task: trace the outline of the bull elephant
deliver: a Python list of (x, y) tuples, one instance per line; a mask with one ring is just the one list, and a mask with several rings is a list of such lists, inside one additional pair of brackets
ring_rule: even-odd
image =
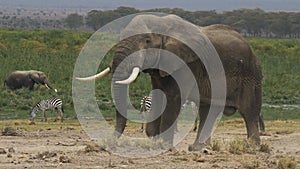
[(14, 90), (19, 89), (24, 87), (29, 89), (30, 90), (34, 90), (34, 85), (36, 84), (40, 84), (44, 85), (49, 89), (51, 89), (57, 92), (57, 89), (54, 89), (50, 84), (44, 72), (39, 71), (35, 70), (21, 71), (17, 70), (19, 71), (14, 71), (9, 74), (4, 81), (4, 85), (8, 86), (10, 89)]
[[(133, 82), (141, 71), (150, 75), (151, 79), (152, 89), (158, 89), (164, 93), (164, 96), (160, 93), (152, 95), (152, 106), (158, 108), (153, 108), (151, 111), (161, 110), (161, 107), (155, 102), (165, 96), (167, 102), (162, 113), (154, 120), (149, 120), (146, 127), (146, 134), (151, 137), (156, 136), (168, 130), (174, 133), (173, 123), (175, 122), (181, 107), (185, 100), (193, 101), (198, 105), (200, 120), (197, 136), (193, 144), (189, 146), (189, 150), (193, 151), (202, 149), (203, 145), (210, 143), (210, 136), (204, 143), (199, 140), (200, 134), (204, 127), (210, 107), (218, 107), (218, 101), (212, 98), (211, 89), (212, 85), (206, 69), (210, 66), (218, 71), (219, 68), (209, 63), (205, 65), (203, 62), (189, 46), (175, 38), (166, 35), (153, 30), (158, 28), (174, 35), (183, 36), (188, 36), (194, 44), (199, 44), (198, 49), (203, 45), (212, 44), (222, 63), (226, 77), (225, 84), (226, 94), (225, 106), (223, 112), (224, 115), (232, 115), (238, 111), (242, 116), (246, 124), (248, 138), (253, 139), (258, 146), (260, 142), (258, 126), (262, 101), (262, 73), (260, 63), (251, 49), (249, 45), (241, 35), (230, 27), (225, 25), (213, 25), (205, 27), (198, 27), (191, 24), (191, 26), (198, 33), (192, 34), (193, 31), (189, 30), (184, 26), (187, 22), (175, 15), (170, 15), (161, 17), (149, 15), (139, 15), (132, 19), (123, 32), (127, 32), (123, 37), (121, 34), (121, 39), (116, 49), (110, 66), (103, 71), (95, 75), (87, 77), (77, 77), (78, 80), (87, 81), (98, 79), (103, 77), (109, 73), (113, 73), (113, 96), (116, 103), (119, 103), (116, 110), (116, 123), (115, 132), (117, 136), (123, 133), (127, 119), (125, 110), (127, 106), (127, 98), (126, 94), (128, 91), (127, 85)], [(196, 86), (186, 82), (183, 95), (173, 75), (176, 73), (185, 76), (185, 71), (182, 66), (186, 64), (194, 76), (197, 84)], [(171, 60), (167, 59), (162, 52), (146, 54), (145, 49), (160, 49), (176, 55), (184, 64), (175, 63)], [(169, 65), (168, 71), (161, 70), (153, 65), (161, 64), (162, 63)], [(163, 139), (167, 140), (172, 143), (173, 135), (163, 135)], [(200, 100), (196, 100), (194, 94), (200, 92)], [(177, 29), (182, 30), (187, 33), (178, 35)], [(130, 36), (132, 32), (136, 32), (136, 35)], [(138, 32), (144, 27), (144, 31)], [(151, 115), (157, 112), (150, 112)]]

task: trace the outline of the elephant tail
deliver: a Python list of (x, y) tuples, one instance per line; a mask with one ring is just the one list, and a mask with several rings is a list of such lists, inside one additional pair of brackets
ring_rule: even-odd
[(4, 86), (6, 86), (6, 82), (7, 83), (5, 79), (4, 81)]

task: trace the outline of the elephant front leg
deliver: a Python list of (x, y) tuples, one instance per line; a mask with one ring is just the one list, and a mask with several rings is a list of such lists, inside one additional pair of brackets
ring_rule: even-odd
[(181, 106), (181, 101), (180, 96), (175, 96), (169, 95), (171, 96), (167, 96), (167, 102), (165, 110), (162, 115), (161, 117), (160, 132), (161, 135), (164, 141), (166, 141), (171, 146), (173, 146), (174, 133), (177, 129), (177, 118), (179, 114)]
[(34, 85), (35, 83), (34, 82), (30, 82), (28, 89), (31, 91), (35, 90), (34, 89)]
[(127, 118), (126, 118), (117, 110), (116, 109), (117, 114), (116, 112), (116, 125), (115, 130), (113, 134), (115, 137), (119, 138), (122, 134), (125, 128), (127, 120)]
[(152, 137), (156, 136), (160, 134), (160, 127), (161, 119), (161, 115), (160, 115), (163, 110), (163, 106), (161, 103), (163, 97), (161, 94), (154, 91), (153, 93), (152, 91), (152, 102), (150, 112), (148, 113), (148, 117), (146, 123), (147, 121), (146, 128), (146, 134), (148, 137)]
[[(146, 135), (149, 137), (154, 137), (160, 134), (161, 115), (161, 111), (162, 113), (164, 109), (164, 105), (162, 104), (164, 101), (164, 97), (162, 92), (160, 91), (163, 91), (163, 85), (160, 78), (159, 78), (155, 76), (151, 75), (152, 90), (151, 95), (152, 93), (151, 107), (150, 111), (148, 114), (147, 122), (146, 127)], [(157, 72), (154, 72), (154, 74), (157, 74)]]

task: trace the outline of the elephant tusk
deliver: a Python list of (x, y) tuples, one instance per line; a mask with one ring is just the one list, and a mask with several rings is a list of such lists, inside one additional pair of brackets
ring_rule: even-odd
[(138, 67), (134, 67), (136, 68), (133, 68), (132, 72), (129, 78), (126, 79), (121, 81), (117, 81), (114, 83), (119, 84), (129, 84), (134, 81), (137, 77), (139, 73), (140, 69)]
[(78, 77), (75, 77), (75, 79), (82, 81), (89, 81), (98, 79), (103, 77), (110, 73), (110, 68), (109, 67), (107, 68), (101, 72), (95, 75), (87, 77), (82, 78)]
[(49, 90), (50, 88), (46, 83), (45, 85)]

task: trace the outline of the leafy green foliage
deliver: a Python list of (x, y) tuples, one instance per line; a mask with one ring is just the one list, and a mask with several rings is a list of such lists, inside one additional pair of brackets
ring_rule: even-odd
[(300, 60), (299, 56), (300, 52), (300, 40), (284, 39), (268, 39), (254, 38), (249, 40), (250, 44), (259, 58), (261, 62), (263, 70), (263, 102), (271, 104), (300, 104), (300, 92), (299, 88), (300, 84)]

